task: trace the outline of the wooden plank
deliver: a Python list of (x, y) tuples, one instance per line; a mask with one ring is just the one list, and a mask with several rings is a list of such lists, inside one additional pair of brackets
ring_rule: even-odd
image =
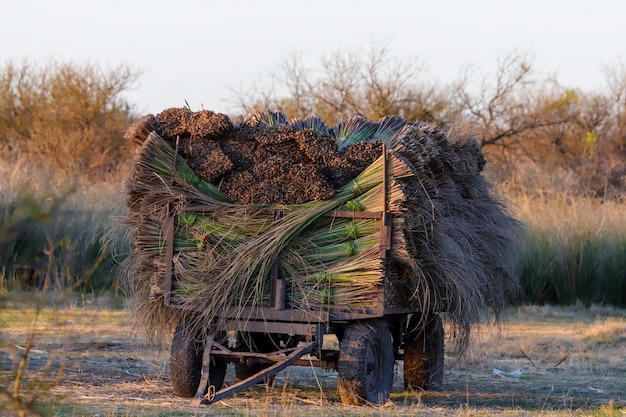
[(163, 302), (165, 306), (172, 306), (171, 299), (173, 266), (174, 244), (174, 219), (172, 215), (168, 215), (163, 224), (164, 230), (164, 236), (166, 244), (165, 258), (164, 293), (164, 297)]
[(254, 320), (240, 320), (235, 319), (231, 320), (227, 320), (224, 324), (224, 330), (232, 330), (272, 334), (284, 334), (308, 336), (316, 336), (318, 326), (323, 326), (325, 331), (325, 326), (316, 322), (312, 323), (282, 322), (284, 321)]
[(278, 278), (274, 280), (274, 288), (275, 292), (274, 307), (277, 310), (285, 310), (286, 306), (286, 291), (287, 285), (284, 279)]
[(305, 323), (324, 323), (328, 322), (329, 314), (327, 310), (308, 311), (297, 309), (293, 309), (277, 310), (273, 308), (251, 307), (242, 309), (234, 307), (224, 309), (217, 314), (218, 317), (225, 319), (231, 319), (243, 321), (253, 320), (274, 321)]
[[(167, 212), (167, 216), (163, 224), (165, 243), (166, 243), (164, 289), (164, 296), (163, 303), (167, 306), (172, 306), (171, 298), (173, 266), (174, 246), (174, 216), (171, 212), (172, 208), (169, 204), (165, 209)], [(171, 169), (172, 175), (170, 179), (173, 186), (176, 171), (176, 167), (179, 153), (180, 137), (177, 136), (174, 156)]]
[[(286, 294), (285, 289), (286, 286), (284, 282), (279, 276), (281, 258), (279, 253), (274, 260), (271, 266), (270, 273), (270, 307), (279, 310), (285, 309)], [(284, 212), (282, 210), (274, 211), (274, 221), (276, 221), (284, 216)]]
[(324, 214), (327, 217), (349, 218), (362, 219), (381, 219), (382, 212), (360, 211), (333, 210), (332, 210)]

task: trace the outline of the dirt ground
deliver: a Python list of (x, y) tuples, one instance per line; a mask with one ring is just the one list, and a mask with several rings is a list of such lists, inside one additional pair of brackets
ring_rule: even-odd
[[(161, 348), (149, 342), (133, 326), (128, 311), (100, 306), (95, 302), (83, 307), (44, 308), (38, 311), (21, 303), (8, 302), (0, 311), (1, 344), (0, 353), (0, 384), (13, 393), (17, 364), (27, 347), (30, 333), (35, 336), (29, 363), (22, 379), (21, 396), (26, 401), (40, 395), (32, 408), (44, 415), (65, 416), (267, 415), (278, 416), (323, 415), (363, 416), (368, 415), (537, 415), (580, 415), (623, 416), (626, 412), (626, 311), (607, 308), (573, 308), (525, 307), (512, 311), (507, 322), (498, 329), (487, 325), (476, 335), (468, 352), (460, 358), (451, 346), (446, 348), (446, 366), (443, 392), (405, 392), (402, 388), (402, 363), (396, 363), (394, 385), (390, 403), (381, 407), (354, 407), (341, 405), (336, 389), (337, 377), (335, 372), (307, 367), (291, 367), (277, 375), (273, 387), (259, 386), (210, 406), (192, 407), (189, 399), (175, 397), (169, 382), (167, 341)], [(0, 415), (7, 415), (10, 404), (4, 397), (0, 402)], [(521, 376), (494, 375), (494, 370), (509, 372), (519, 369)], [(234, 383), (234, 370), (229, 366), (225, 384)]]

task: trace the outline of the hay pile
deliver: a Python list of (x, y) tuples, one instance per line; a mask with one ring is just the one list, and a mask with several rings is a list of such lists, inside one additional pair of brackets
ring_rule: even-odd
[[(135, 231), (135, 249), (124, 265), (127, 281), (134, 295), (140, 320), (154, 333), (164, 329), (176, 310), (162, 308), (165, 272), (163, 235), (166, 218), (174, 216), (175, 248), (172, 283), (172, 300), (182, 308), (200, 311), (197, 326), (207, 328), (226, 307), (266, 306), (269, 302), (269, 270), (279, 257), (279, 275), (288, 282), (288, 306), (314, 312), (332, 305), (347, 308), (373, 306), (383, 284), (393, 303), (415, 306), (423, 311), (444, 312), (456, 328), (457, 341), (465, 345), (471, 327), (485, 310), (498, 314), (504, 308), (508, 293), (517, 287), (513, 259), (518, 224), (492, 194), (481, 173), (485, 162), (476, 140), (451, 130), (420, 123), (410, 123), (393, 116), (374, 122), (355, 117), (330, 128), (318, 117), (288, 121), (280, 112), (255, 111), (235, 126), (227, 116), (208, 111), (192, 112), (186, 109), (170, 109), (141, 119), (127, 131), (126, 137), (140, 143), (133, 171), (127, 183), (130, 227)], [(324, 217), (331, 210), (380, 212), (386, 210), (394, 216), (389, 265), (379, 256), (380, 220)]]

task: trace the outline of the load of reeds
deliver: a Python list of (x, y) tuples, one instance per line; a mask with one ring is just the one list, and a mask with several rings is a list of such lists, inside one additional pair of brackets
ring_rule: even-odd
[[(266, 110), (253, 112), (236, 125), (227, 116), (209, 111), (193, 112), (186, 109), (169, 109), (155, 116), (145, 116), (127, 131), (126, 137), (140, 144), (127, 186), (130, 215), (126, 222), (135, 233), (135, 248), (124, 264), (125, 277), (134, 298), (139, 320), (153, 333), (159, 333), (173, 323), (172, 315), (194, 310), (197, 328), (210, 328), (225, 310), (244, 315), (252, 307), (270, 306), (272, 268), (287, 283), (286, 306), (314, 313), (329, 308), (366, 308), (378, 304), (381, 287), (388, 295), (386, 303), (415, 307), (423, 312), (443, 312), (455, 327), (456, 341), (466, 345), (471, 326), (487, 311), (498, 315), (505, 306), (508, 294), (518, 286), (512, 264), (518, 228), (481, 174), (485, 161), (476, 141), (461, 132), (389, 116), (374, 123), (355, 116), (329, 129), (317, 116), (288, 121), (283, 114)], [(391, 214), (391, 240), (388, 250), (381, 256), (381, 217), (360, 215), (384, 212)], [(163, 308), (164, 297), (179, 309)], [(168, 259), (167, 237), (170, 226), (170, 255)], [(338, 212), (355, 214), (347, 217), (331, 215)]]

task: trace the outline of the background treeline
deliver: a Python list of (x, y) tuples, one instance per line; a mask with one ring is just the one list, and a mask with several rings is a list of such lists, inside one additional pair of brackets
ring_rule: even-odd
[[(518, 302), (553, 303), (605, 303), (626, 306), (626, 217), (624, 213), (626, 181), (626, 64), (618, 62), (604, 70), (606, 85), (603, 90), (590, 92), (560, 85), (557, 78), (536, 71), (528, 54), (517, 52), (501, 57), (492, 71), (482, 73), (462, 67), (456, 80), (445, 85), (429, 80), (426, 68), (419, 60), (397, 60), (385, 46), (374, 45), (366, 52), (337, 52), (321, 59), (317, 68), (307, 68), (299, 54), (288, 55), (274, 73), (232, 95), (241, 115), (254, 107), (269, 107), (293, 116), (319, 115), (330, 123), (356, 115), (375, 120), (389, 114), (436, 123), (458, 123), (476, 134), (489, 161), (487, 172), (516, 215), (527, 225), (528, 237), (520, 254), (520, 274), (524, 291)], [(115, 217), (125, 213), (123, 185), (133, 155), (132, 146), (121, 138), (126, 128), (138, 115), (123, 94), (137, 82), (141, 73), (125, 65), (105, 71), (97, 65), (52, 62), (42, 67), (25, 62), (3, 64), (0, 68), (0, 286), (6, 289), (22, 286), (105, 291), (115, 287), (114, 258), (123, 255), (129, 244), (128, 237), (110, 241), (110, 225)]]
[[(355, 115), (375, 120), (389, 114), (395, 114), (410, 120), (422, 120), (438, 123), (461, 123), (475, 131), (498, 177), (504, 181), (513, 181), (529, 188), (558, 186), (559, 190), (581, 195), (622, 199), (626, 176), (626, 64), (618, 62), (613, 67), (605, 68), (606, 90), (597, 92), (585, 92), (575, 88), (561, 86), (555, 76), (535, 71), (529, 54), (517, 52), (501, 57), (492, 72), (480, 73), (471, 67), (461, 68), (456, 80), (444, 86), (429, 80), (425, 66), (417, 60), (397, 60), (385, 46), (374, 45), (366, 52), (339, 52), (322, 59), (317, 68), (306, 68), (298, 53), (287, 57), (276, 72), (263, 83), (235, 93), (242, 111), (254, 107), (271, 107), (293, 116), (314, 113), (331, 123)], [(529, 171), (549, 173), (558, 178), (540, 178), (548, 183), (533, 184), (534, 176)]]

